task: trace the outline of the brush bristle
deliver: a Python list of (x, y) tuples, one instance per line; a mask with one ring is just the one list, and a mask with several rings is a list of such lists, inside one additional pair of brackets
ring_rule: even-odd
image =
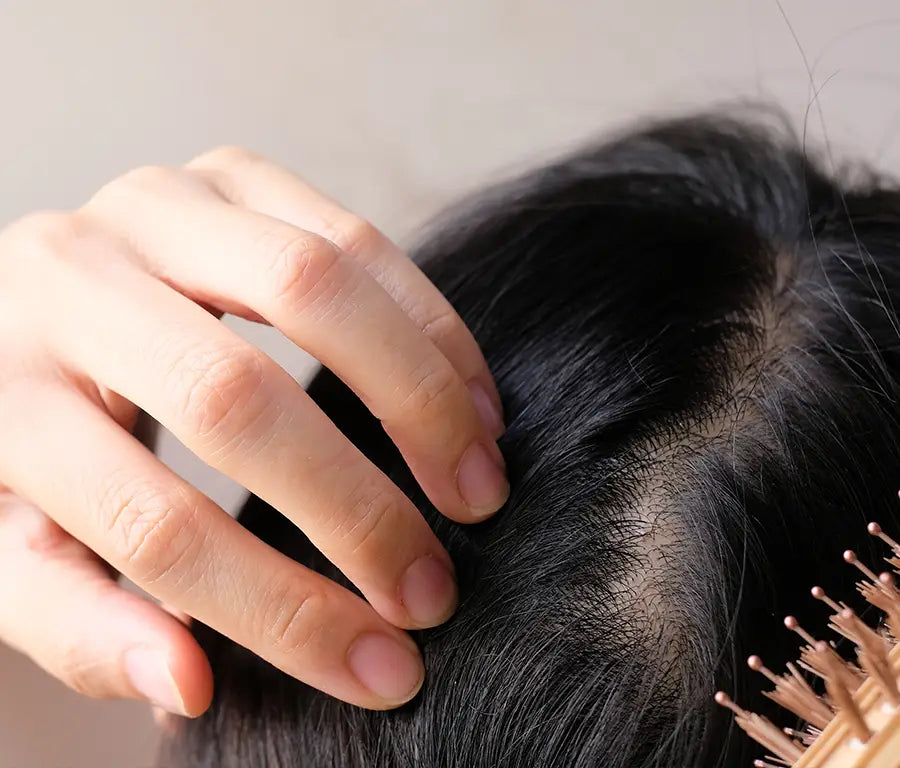
[[(777, 674), (770, 670), (759, 656), (753, 655), (746, 660), (748, 667), (764, 676), (773, 686), (765, 695), (806, 723), (802, 729), (779, 728), (762, 716), (743, 710), (722, 690), (716, 694), (715, 701), (733, 712), (737, 724), (771, 754), (752, 763), (755, 768), (776, 768), (795, 765), (807, 749), (812, 748), (821, 734), (838, 714), (857, 747), (865, 748), (875, 734), (854, 694), (867, 679), (875, 689), (884, 708), (900, 711), (900, 687), (890, 655), (900, 638), (900, 594), (894, 574), (900, 575), (900, 543), (886, 534), (878, 523), (872, 522), (867, 525), (867, 533), (887, 544), (891, 553), (883, 559), (891, 569), (878, 574), (861, 561), (855, 552), (849, 549), (843, 553), (843, 561), (859, 570), (864, 579), (856, 585), (865, 602), (885, 614), (883, 625), (873, 629), (848, 604), (834, 600), (819, 585), (811, 588), (811, 596), (831, 609), (828, 625), (831, 630), (854, 644), (857, 664), (846, 660), (835, 650), (833, 644), (817, 638), (805, 630), (793, 616), (786, 616), (784, 626), (801, 638), (800, 660), (795, 664), (788, 662), (785, 673)], [(819, 694), (801, 670), (823, 681), (826, 694)]]

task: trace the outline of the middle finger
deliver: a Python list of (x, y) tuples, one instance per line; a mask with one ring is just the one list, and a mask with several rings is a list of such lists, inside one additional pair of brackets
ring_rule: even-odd
[(501, 453), (475, 409), (468, 390), (457, 371), (364, 268), (325, 239), (271, 217), (230, 205), (182, 172), (164, 170), (146, 179), (111, 188), (92, 204), (110, 225), (127, 235), (147, 261), (150, 270), (179, 289), (217, 307), (243, 306), (262, 316), (342, 378), (381, 421), (427, 495), (442, 513), (463, 523), (481, 519), (496, 511), (509, 495)]
[(412, 503), (344, 437), (284, 370), (194, 303), (128, 263), (100, 256), (94, 263), (90, 281), (67, 283), (64, 290), (47, 287), (57, 298), (54, 312), (41, 319), (48, 324), (47, 340), (59, 358), (146, 410), (200, 457), (270, 503), (300, 527), (316, 546), (354, 582), (377, 610), (392, 623), (406, 627), (430, 626), (447, 618), (455, 600), (449, 557)]

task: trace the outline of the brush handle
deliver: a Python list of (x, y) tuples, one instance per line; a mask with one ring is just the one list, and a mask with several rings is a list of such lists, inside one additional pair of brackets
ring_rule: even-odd
[[(799, 760), (795, 763), (794, 768), (900, 768), (900, 709), (891, 706), (874, 680), (869, 679), (863, 683), (853, 697), (867, 724), (874, 734), (865, 745), (854, 739), (843, 714), (839, 712)], [(894, 646), (889, 655), (892, 670), (900, 678), (900, 646)]]

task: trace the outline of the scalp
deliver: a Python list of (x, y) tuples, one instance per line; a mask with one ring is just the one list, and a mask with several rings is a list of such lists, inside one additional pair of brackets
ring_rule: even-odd
[[(900, 205), (892, 188), (874, 185), (847, 192), (817, 169), (783, 130), (754, 126), (743, 118), (703, 116), (640, 127), (497, 188), (450, 215), (417, 250), (423, 268), (472, 329), (497, 380), (507, 410), (508, 430), (501, 443), (509, 469), (513, 495), (496, 519), (474, 527), (453, 525), (430, 507), (373, 418), (334, 377), (324, 372), (309, 390), (323, 409), (417, 504), (456, 562), (464, 600), (447, 625), (419, 634), (429, 678), (418, 699), (395, 713), (371, 713), (336, 702), (271, 670), (224, 639), (202, 628), (197, 631), (213, 662), (219, 692), (212, 715), (185, 725), (165, 765), (326, 766), (333, 768), (457, 768), (517, 766), (635, 768), (732, 765), (745, 756), (710, 702), (715, 688), (739, 677), (735, 660), (750, 651), (786, 656), (785, 640), (761, 629), (774, 612), (803, 601), (799, 571), (829, 587), (838, 576), (818, 572), (823, 552), (839, 548), (856, 517), (893, 517), (885, 503), (900, 482), (897, 414), (898, 344), (892, 301), (900, 289)], [(338, 580), (343, 578), (269, 508), (253, 499), (241, 515), (243, 523), (273, 545)]]

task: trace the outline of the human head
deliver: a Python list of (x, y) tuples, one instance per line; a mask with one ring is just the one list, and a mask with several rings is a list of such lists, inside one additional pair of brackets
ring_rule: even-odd
[[(504, 398), (508, 428), (501, 441), (512, 483), (511, 499), (495, 519), (473, 527), (450, 523), (431, 507), (379, 426), (350, 392), (327, 371), (318, 376), (309, 391), (340, 428), (413, 499), (455, 559), (463, 597), (459, 612), (445, 626), (414, 634), (423, 651), (428, 679), (418, 698), (395, 712), (359, 710), (298, 683), (204, 626), (194, 629), (213, 665), (217, 689), (211, 712), (198, 721), (182, 722), (164, 752), (163, 766), (383, 768), (461, 768), (510, 766), (636, 768), (741, 764), (753, 752), (710, 701), (723, 684), (754, 703), (740, 659), (752, 650), (776, 662), (792, 657), (794, 643), (776, 624), (787, 611), (821, 618), (805, 594), (811, 582), (845, 594), (854, 574), (822, 565), (856, 536), (865, 520), (897, 518), (891, 501), (900, 481), (900, 426), (897, 421), (900, 277), (900, 193), (876, 179), (835, 179), (810, 160), (783, 127), (766, 127), (754, 117), (697, 116), (640, 126), (489, 191), (447, 217), (415, 252), (426, 273), (449, 298), (478, 339)], [(348, 584), (291, 523), (255, 498), (240, 516), (249, 529), (288, 555)]]

